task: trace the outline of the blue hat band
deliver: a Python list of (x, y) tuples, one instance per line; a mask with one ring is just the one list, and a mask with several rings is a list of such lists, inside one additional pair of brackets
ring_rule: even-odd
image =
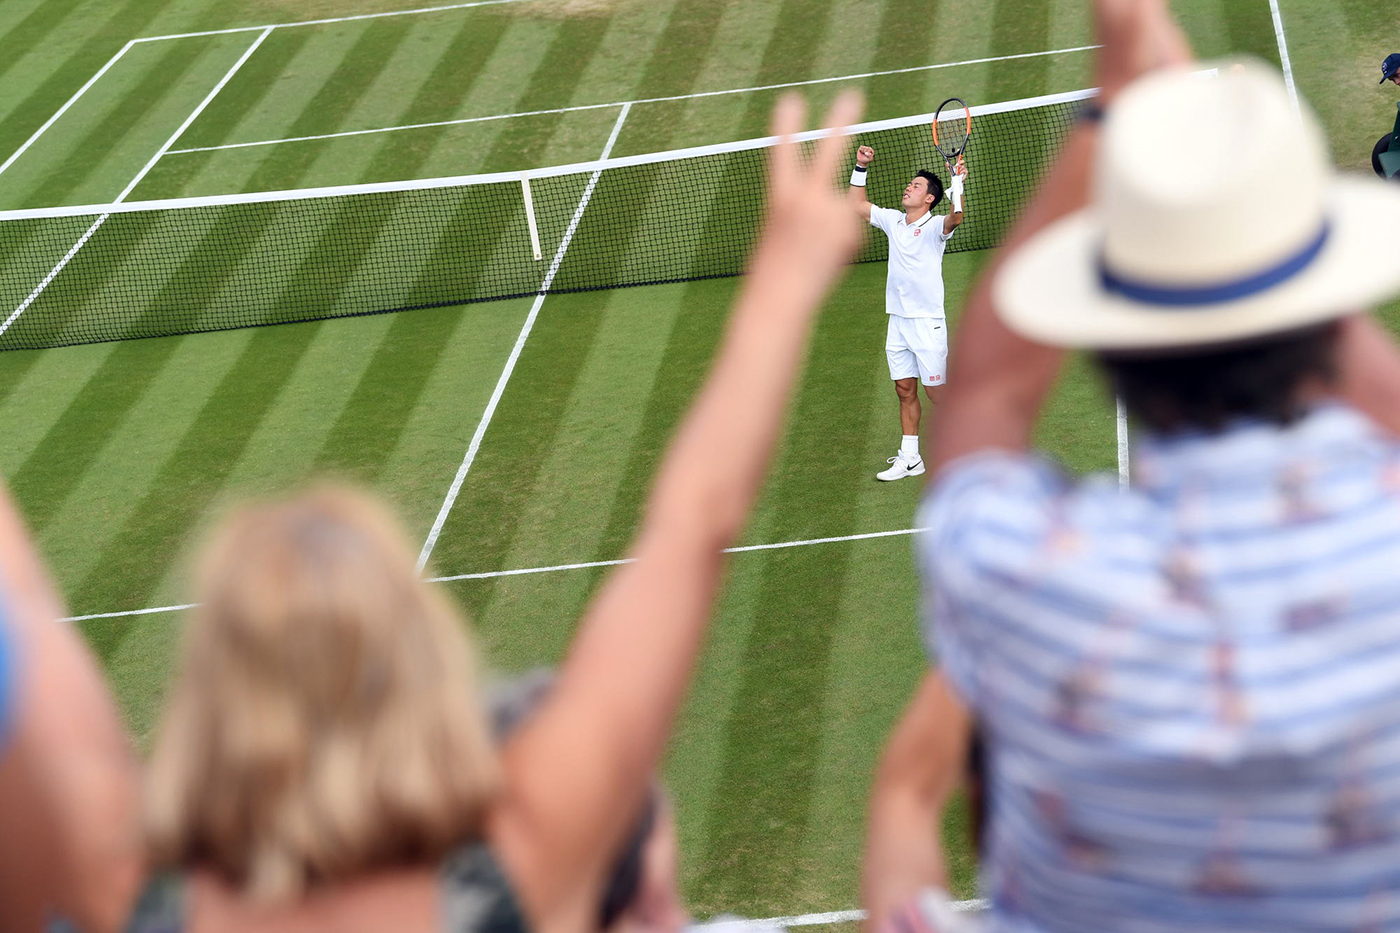
[(1100, 281), (1105, 290), (1142, 304), (1179, 308), (1211, 305), (1242, 300), (1264, 292), (1298, 275), (1315, 261), (1327, 243), (1331, 232), (1331, 223), (1324, 223), (1318, 235), (1300, 251), (1274, 266), (1250, 276), (1210, 286), (1194, 287), (1169, 287), (1127, 279), (1110, 271), (1101, 255), (1099, 262)]

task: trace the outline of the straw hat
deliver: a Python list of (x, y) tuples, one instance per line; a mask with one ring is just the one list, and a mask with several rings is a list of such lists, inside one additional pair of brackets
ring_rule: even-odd
[(1046, 344), (1103, 349), (1143, 349), (1192, 346), (1239, 340), (1302, 327), (1362, 310), (1400, 287), (1400, 186), (1370, 179), (1339, 178), (1332, 172), (1324, 136), (1311, 112), (1298, 113), (1277, 72), (1258, 63), (1224, 66), (1210, 79), (1181, 70), (1152, 74), (1126, 89), (1109, 112), (1096, 160), (1094, 205), (1046, 227), (1009, 257), (995, 283), (995, 304), (1007, 325), (1022, 335)]

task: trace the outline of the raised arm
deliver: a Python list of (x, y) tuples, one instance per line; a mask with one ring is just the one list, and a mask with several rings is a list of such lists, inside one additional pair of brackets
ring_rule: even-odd
[[(802, 169), (790, 139), (772, 151), (768, 219), (713, 370), (671, 446), (656, 481), (632, 555), (635, 561), (613, 573), (587, 611), (550, 699), (505, 750), (507, 793), (491, 820), (490, 837), (518, 888), (534, 925), (544, 933), (581, 933), (591, 925), (604, 873), (642, 801), (652, 772), (661, 756), (698, 652), (721, 580), (723, 549), (737, 537), (763, 480), (791, 396), (817, 307), (855, 254), (860, 228), (845, 196), (833, 187), (843, 140), (833, 133), (820, 143), (811, 169)], [(775, 133), (788, 138), (801, 127), (805, 109), (798, 99), (786, 98), (775, 112)], [(861, 109), (857, 95), (843, 95), (830, 113), (830, 127), (854, 123)]]
[(967, 168), (965, 162), (960, 161), (951, 168), (950, 200), (952, 209), (945, 217), (944, 224), (944, 236), (951, 235), (963, 221), (965, 213), (965, 196), (964, 185), (967, 175)]
[(94, 661), (76, 631), (58, 620), (63, 614), (61, 601), (6, 490), (0, 485), (0, 633), (11, 648), (14, 671), (11, 715), (0, 729), (0, 826), (5, 827), (0, 847), (0, 930), (40, 929), (35, 911), (61, 914), (86, 931), (119, 930), (139, 882), (142, 864), (139, 824), (139, 771), (114, 704)]
[(940, 840), (941, 813), (964, 775), (971, 731), (970, 716), (937, 671), (926, 674), (887, 745), (875, 777), (862, 875), (862, 903), (867, 912), (866, 930), (887, 930), (891, 914), (925, 888), (947, 889), (947, 872)]
[(861, 220), (868, 222), (871, 217), (871, 205), (867, 198), (865, 183), (867, 179), (868, 168), (874, 158), (874, 149), (868, 146), (860, 146), (857, 151), (857, 166), (853, 173), (849, 193), (849, 199)]
[[(1009, 236), (999, 258), (988, 265), (968, 301), (962, 321), (958, 343), (951, 357), (958, 369), (932, 430), (930, 481), (951, 460), (981, 449), (1023, 450), (1028, 447), (1038, 415), (1058, 373), (1064, 353), (1021, 337), (1004, 326), (992, 307), (992, 284), (1003, 261), (1017, 246), (1054, 221), (1084, 206), (1088, 202), (1091, 162), (1097, 140), (1097, 123), (1081, 123), (1070, 135), (1059, 158)], [(1190, 50), (1162, 0), (1098, 0), (1096, 7), (1097, 34), (1102, 45), (1097, 70), (1102, 102), (1106, 107), (1127, 84), (1149, 70), (1190, 60)]]

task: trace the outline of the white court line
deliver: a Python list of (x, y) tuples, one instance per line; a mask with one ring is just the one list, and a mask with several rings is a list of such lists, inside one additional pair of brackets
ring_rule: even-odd
[(485, 6), (524, 2), (528, 0), (473, 0), (475, 1), (430, 7), (302, 21), (171, 34), (139, 38), (133, 42), (152, 42), (176, 39), (233, 34), (268, 29), (281, 29), (315, 25), (321, 25), (398, 16), (422, 14)]
[(136, 40), (128, 42), (113, 56), (37, 130), (14, 152), (0, 166), (1, 175), (26, 151), (93, 86), (132, 46)]
[[(534, 324), (540, 309), (591, 198), (602, 172), (600, 168), (592, 174), (541, 285), (537, 295), (471, 441), (418, 558), (417, 569), (421, 572), (432, 554), (443, 526), (459, 494), (464, 480), (479, 450), (483, 438)], [(610, 155), (630, 110), (630, 104), (624, 104), (603, 150), (601, 160), (606, 160)]]
[(1121, 396), (1116, 396), (1116, 425), (1117, 463), (1120, 489), (1125, 490), (1130, 486), (1130, 438), (1126, 407)]
[(1292, 68), (1290, 56), (1288, 51), (1279, 0), (1269, 0), (1279, 54), (1287, 88), (1296, 110), (1301, 111)]
[(176, 612), (196, 608), (198, 603), (186, 604), (127, 611), (99, 613), (63, 618), (62, 622), (76, 622), (99, 619), (126, 617)]
[[(928, 530), (923, 528), (912, 528), (886, 531), (725, 548), (724, 553), (743, 553), (884, 538), (915, 535)], [(631, 563), (633, 559), (616, 559), (510, 570), (456, 575), (432, 578), (425, 582), (441, 583), (475, 579), (484, 579), (615, 566)], [(60, 621), (72, 622), (183, 611), (194, 607), (199, 604), (183, 604), (137, 610), (99, 613), (66, 618)]]
[[(547, 573), (623, 565), (635, 562), (634, 558), (609, 560), (476, 573), (462, 574), (432, 578), (428, 582), (438, 583)], [(722, 553), (730, 554), (789, 548), (919, 534), (928, 529), (914, 528), (841, 536), (725, 548)]]
[[(202, 113), (270, 34), (272, 28), (266, 28), (226, 73), (209, 93), (114, 200), (113, 204), (120, 204), (129, 195), (195, 120)], [(111, 214), (102, 213), (90, 226), (80, 239), (50, 271), (33, 291), (14, 309), (0, 326), (0, 335), (4, 334), (19, 316), (37, 299), (103, 224)]]
[(605, 109), (623, 106), (671, 102), (858, 80), (875, 77), (930, 71), (957, 67), (1059, 55), (1092, 50), (1099, 46), (1089, 45), (1047, 51), (981, 58), (824, 78), (749, 87), (699, 92), (687, 94), (528, 111), (349, 131), (172, 150), (171, 154), (180, 154), (266, 146), (284, 143), (311, 141), (459, 125), (519, 118)]
[[(865, 910), (851, 910), (757, 919), (725, 920), (716, 920), (698, 924), (702, 928), (707, 927), (725, 931), (730, 931), (771, 929), (775, 927), (797, 927), (863, 921), (866, 917)], [(976, 912), (985, 910), (990, 903), (982, 898), (955, 902), (951, 906), (956, 912)]]

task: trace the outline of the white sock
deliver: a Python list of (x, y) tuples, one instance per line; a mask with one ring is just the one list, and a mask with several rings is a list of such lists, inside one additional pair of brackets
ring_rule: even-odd
[(906, 461), (913, 462), (920, 460), (919, 447), (919, 435), (902, 435), (902, 440), (900, 453)]

